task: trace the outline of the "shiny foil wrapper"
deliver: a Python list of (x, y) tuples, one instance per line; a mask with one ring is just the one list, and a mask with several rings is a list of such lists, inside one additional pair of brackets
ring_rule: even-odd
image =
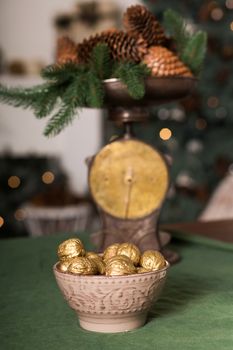
[(140, 262), (141, 267), (142, 267), (148, 270), (155, 271), (160, 269), (166, 266), (166, 262), (164, 257), (163, 256), (159, 251), (152, 250), (148, 250), (144, 252), (141, 257)]
[(102, 260), (101, 256), (96, 253), (91, 251), (92, 252), (86, 252), (85, 257), (89, 258), (90, 259), (98, 259)]
[(69, 265), (70, 265), (72, 260), (70, 259), (71, 260), (66, 260), (62, 262), (60, 262), (57, 264), (57, 268), (62, 272), (67, 272), (68, 270)]
[(68, 272), (79, 275), (93, 275), (98, 274), (98, 269), (96, 263), (90, 259), (89, 259), (85, 257), (77, 257), (73, 259), (68, 267)]
[(131, 259), (131, 260), (136, 267), (139, 263), (141, 254), (140, 251), (137, 246), (131, 243), (121, 243), (117, 251), (117, 255), (122, 255), (126, 256)]
[(58, 252), (57, 253), (60, 261), (62, 262), (77, 257), (86, 255), (85, 254), (85, 252), (83, 244), (80, 239), (76, 238), (72, 238), (74, 239), (69, 239), (61, 243), (58, 248)]
[(104, 260), (98, 259), (93, 259), (93, 260), (97, 266), (99, 274), (104, 275), (106, 270), (106, 266), (104, 262), (102, 261)]
[(122, 255), (122, 256), (117, 255), (107, 260), (106, 265), (106, 270), (105, 274), (108, 276), (113, 276), (128, 275), (137, 273), (136, 268), (131, 260), (127, 257)]
[(143, 267), (137, 267), (137, 273), (140, 274), (148, 272), (152, 271), (147, 269), (146, 269)]
[(106, 248), (103, 254), (103, 261), (105, 262), (109, 259), (117, 255), (117, 252), (120, 245), (119, 243), (115, 243)]
[(103, 275), (104, 273), (105, 275), (105, 264), (101, 256), (96, 253), (92, 252), (87, 252), (86, 255), (87, 258), (93, 260), (97, 266), (99, 274)]

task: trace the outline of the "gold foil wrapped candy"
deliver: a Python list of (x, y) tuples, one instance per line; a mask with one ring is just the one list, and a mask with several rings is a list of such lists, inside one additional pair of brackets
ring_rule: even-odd
[(91, 252), (86, 252), (85, 257), (89, 258), (90, 259), (98, 259), (102, 260), (102, 259), (97, 253), (90, 251)]
[(142, 267), (150, 271), (155, 271), (160, 269), (166, 266), (166, 262), (163, 256), (160, 252), (153, 250), (148, 250), (144, 252), (141, 257), (140, 262), (141, 267)]
[(166, 261), (163, 256), (159, 251), (151, 250), (145, 251), (140, 257), (140, 251), (137, 246), (132, 243), (127, 242), (123, 243), (115, 243), (106, 248), (102, 256), (94, 252), (86, 252), (80, 239), (76, 238), (72, 238), (65, 241), (59, 245), (58, 250), (59, 261), (57, 265), (57, 269), (64, 273), (70, 273), (78, 275), (96, 275), (117, 276), (135, 274), (140, 274), (152, 271), (156, 271), (166, 266)]
[(103, 254), (103, 261), (105, 262), (109, 259), (117, 255), (117, 252), (120, 245), (119, 243), (115, 243), (106, 248)]
[(123, 255), (128, 257), (133, 263), (136, 267), (139, 263), (140, 259), (140, 251), (137, 246), (131, 243), (121, 243), (117, 251), (117, 255)]
[(88, 252), (87, 251), (86, 256), (88, 259), (92, 259), (95, 263), (97, 265), (98, 271), (101, 274), (105, 274), (105, 264), (102, 259), (99, 255), (93, 252)]
[(150, 272), (150, 270), (148, 270), (143, 267), (138, 267), (137, 270), (138, 275), (139, 274), (143, 273)]
[(94, 261), (85, 257), (77, 257), (73, 259), (68, 267), (68, 272), (70, 272), (74, 274), (83, 275), (94, 275), (98, 273), (98, 269), (97, 266)]
[(62, 262), (59, 262), (57, 266), (58, 269), (62, 272), (67, 272), (68, 270), (68, 268), (72, 260), (70, 259), (71, 260), (66, 260)]
[(136, 273), (136, 268), (133, 263), (128, 257), (124, 256), (117, 255), (107, 260), (106, 265), (106, 270), (105, 274), (108, 276), (127, 275)]
[(69, 260), (76, 257), (85, 255), (85, 252), (84, 247), (80, 239), (76, 238), (72, 238), (74, 239), (69, 239), (61, 243), (58, 248), (58, 252), (57, 253), (60, 261), (62, 262), (66, 260)]

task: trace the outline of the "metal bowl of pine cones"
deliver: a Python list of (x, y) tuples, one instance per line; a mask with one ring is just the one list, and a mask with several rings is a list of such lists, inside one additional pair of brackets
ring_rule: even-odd
[(105, 93), (105, 107), (121, 107), (125, 108), (130, 107), (157, 105), (175, 100), (181, 99), (187, 97), (195, 88), (198, 80), (193, 77), (189, 77), (175, 76), (173, 77), (149, 77), (145, 79), (145, 94), (143, 98), (139, 100), (134, 99), (131, 97), (127, 88), (121, 80), (113, 78), (114, 79), (108, 79), (104, 81)]

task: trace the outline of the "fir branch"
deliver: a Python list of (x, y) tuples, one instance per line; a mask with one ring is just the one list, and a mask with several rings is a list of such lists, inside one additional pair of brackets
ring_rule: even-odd
[(90, 67), (95, 71), (98, 77), (102, 80), (109, 78), (111, 74), (112, 66), (112, 62), (109, 48), (107, 44), (102, 43), (97, 45), (93, 48), (89, 62)]
[(49, 87), (49, 83), (45, 83), (45, 84), (34, 86), (36, 87), (28, 88), (9, 88), (2, 85), (0, 85), (0, 101), (9, 105), (16, 107), (21, 107), (26, 109), (30, 108), (32, 109), (36, 109), (40, 107), (41, 99), (47, 95)]
[(88, 107), (95, 108), (99, 108), (103, 107), (104, 97), (104, 89), (103, 85), (102, 80), (99, 79), (95, 72), (91, 71), (88, 72), (87, 78), (88, 82), (87, 83), (88, 87), (87, 94), (86, 102)]
[(76, 110), (72, 104), (68, 105), (64, 102), (61, 107), (57, 113), (51, 118), (50, 119), (44, 131), (44, 135), (47, 136), (55, 136), (61, 132), (64, 128), (72, 122), (75, 116), (76, 112)]
[(48, 91), (47, 94), (44, 95), (39, 98), (38, 99), (38, 106), (34, 107), (34, 112), (35, 116), (39, 119), (43, 118), (51, 114), (55, 107), (60, 93), (58, 92), (61, 90), (61, 86), (59, 85), (52, 84), (48, 87)]
[(207, 44), (207, 34), (201, 31), (199, 31), (193, 35), (188, 42), (181, 55), (181, 58), (184, 63), (188, 66), (195, 75), (198, 75), (200, 72), (202, 67), (206, 52)]
[(150, 71), (149, 70), (146, 66), (142, 64), (138, 64), (131, 62), (121, 62), (117, 64), (113, 74), (114, 77), (118, 78), (127, 86), (130, 96), (135, 99), (142, 99), (145, 94), (145, 88), (144, 79), (148, 76)]
[(71, 80), (78, 74), (86, 70), (86, 67), (83, 65), (77, 65), (71, 62), (61, 65), (56, 64), (50, 65), (44, 68), (41, 72), (41, 77), (47, 80), (54, 81), (62, 83), (62, 82), (66, 82)]
[(46, 136), (54, 136), (58, 134), (68, 125), (72, 122), (74, 118), (77, 113), (77, 108), (80, 108), (86, 106), (87, 88), (87, 81), (86, 76), (83, 72), (83, 75), (79, 74), (67, 87), (61, 97), (61, 106), (59, 110), (56, 114), (51, 117), (45, 129), (44, 134)]
[(177, 47), (178, 53), (182, 53), (190, 37), (186, 30), (186, 26), (185, 21), (180, 14), (175, 11), (171, 9), (169, 9), (164, 12), (164, 25), (167, 30), (172, 38), (174, 38)]
[(164, 16), (165, 27), (167, 28), (170, 34), (174, 39), (176, 43), (178, 54), (180, 58), (190, 69), (194, 74), (194, 75), (198, 75), (200, 73), (205, 56), (207, 43), (207, 36), (205, 32), (199, 31), (192, 36), (187, 32), (186, 27), (185, 20), (175, 11), (169, 9), (165, 11)]
[[(48, 123), (44, 132), (45, 136), (56, 135), (66, 126), (73, 121), (78, 109), (86, 106), (93, 108), (102, 108), (104, 101), (104, 91), (103, 78), (110, 78), (113, 64), (110, 58), (108, 46), (104, 45), (98, 45), (93, 51), (89, 65), (82, 65), (78, 66), (72, 63), (61, 65), (53, 65), (46, 68), (41, 72), (42, 77), (48, 80), (46, 83), (30, 88), (10, 88), (0, 85), (0, 101), (16, 107), (30, 108), (34, 111), (36, 118), (43, 118), (51, 114), (59, 103), (58, 111), (53, 114)], [(113, 76), (121, 79), (124, 84), (128, 87), (129, 93), (133, 98), (139, 99), (143, 97), (145, 93), (144, 78), (149, 75), (149, 69), (144, 65), (131, 62), (118, 62), (114, 70)]]

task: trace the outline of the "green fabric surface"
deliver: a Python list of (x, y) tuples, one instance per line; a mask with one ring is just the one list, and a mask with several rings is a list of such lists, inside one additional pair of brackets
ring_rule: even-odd
[(201, 245), (206, 245), (210, 247), (227, 250), (233, 251), (233, 244), (231, 243), (218, 240), (214, 239), (211, 239), (204, 236), (191, 234), (192, 235), (187, 235), (185, 232), (175, 231), (176, 230), (169, 232), (174, 238), (180, 239), (183, 241), (189, 242), (203, 244)]
[[(17, 239), (0, 241), (0, 316), (0, 350), (7, 350), (46, 350), (107, 349), (122, 349), (133, 350), (137, 349), (180, 350), (207, 350), (211, 349), (226, 350), (233, 350), (233, 252), (190, 242), (176, 244), (173, 248), (180, 252), (182, 261), (170, 269), (166, 285), (161, 297), (151, 310), (148, 321), (144, 327), (128, 333), (108, 334), (102, 334), (85, 331), (80, 328), (74, 311), (69, 308), (59, 291), (52, 272), (52, 266), (56, 261), (56, 251), (58, 244), (69, 236), (61, 235), (60, 236), (32, 239)], [(90, 246), (87, 234), (83, 233), (78, 236), (84, 241), (89, 250)]]

